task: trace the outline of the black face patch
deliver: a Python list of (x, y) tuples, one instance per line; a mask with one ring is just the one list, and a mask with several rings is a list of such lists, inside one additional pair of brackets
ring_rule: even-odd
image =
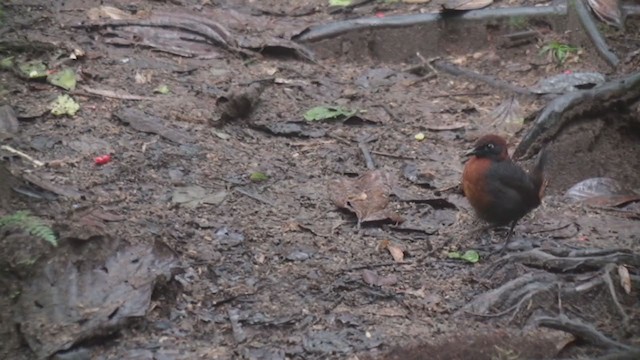
[(488, 142), (490, 143), (483, 144), (479, 146), (474, 149), (474, 155), (478, 157), (499, 158), (502, 153), (504, 149), (501, 145), (492, 142)]

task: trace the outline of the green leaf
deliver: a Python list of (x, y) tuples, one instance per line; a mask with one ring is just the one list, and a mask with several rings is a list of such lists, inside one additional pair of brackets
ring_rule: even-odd
[(47, 69), (45, 64), (40, 61), (35, 60), (20, 64), (19, 67), (20, 71), (28, 78), (31, 79), (42, 78), (47, 76)]
[(165, 94), (171, 93), (167, 85), (161, 85), (159, 86), (153, 90), (154, 93)]
[(354, 115), (358, 111), (345, 109), (340, 107), (322, 106), (318, 106), (312, 108), (305, 113), (304, 117), (306, 121), (317, 121), (322, 120), (333, 119), (339, 117), (349, 117)]
[(79, 104), (74, 101), (71, 97), (65, 94), (66, 95), (60, 95), (52, 105), (51, 113), (56, 116), (67, 115), (74, 116), (80, 108)]
[(472, 250), (468, 250), (463, 254), (458, 253), (460, 252), (452, 252), (448, 253), (448, 258), (453, 259), (457, 259), (464, 260), (470, 263), (477, 263), (480, 259), (479, 255), (476, 251)]
[(30, 214), (28, 211), (19, 211), (11, 215), (0, 217), (0, 230), (6, 227), (15, 226), (28, 232), (35, 237), (39, 238), (50, 243), (51, 245), (56, 246), (58, 245), (56, 236), (52, 229), (48, 226), (39, 218)]
[(471, 263), (476, 263), (479, 261), (480, 257), (478, 253), (476, 251), (472, 250), (468, 250), (462, 255), (461, 259)]
[(265, 181), (269, 179), (268, 175), (265, 174), (261, 172), (255, 172), (250, 175), (250, 180), (254, 182), (260, 182)]
[(351, 5), (352, 0), (329, 0), (329, 5), (332, 6), (338, 6), (343, 7)]
[(76, 74), (71, 68), (65, 68), (61, 70), (51, 74), (47, 77), (47, 81), (51, 84), (62, 88), (66, 90), (74, 90), (76, 87)]
[(12, 56), (8, 57), (7, 57), (0, 60), (0, 69), (6, 70), (11, 69), (14, 65), (14, 57)]

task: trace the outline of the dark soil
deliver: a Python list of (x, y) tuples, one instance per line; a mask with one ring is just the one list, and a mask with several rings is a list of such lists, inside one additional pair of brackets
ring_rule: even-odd
[[(165, 242), (180, 258), (172, 280), (156, 285), (147, 315), (73, 348), (80, 358), (121, 359), (311, 359), (381, 357), (392, 349), (397, 359), (525, 359), (598, 354), (601, 350), (567, 339), (567, 332), (537, 330), (526, 320), (535, 313), (558, 314), (557, 300), (552, 293), (532, 300), (525, 312), (500, 317), (464, 315), (458, 311), (475, 297), (527, 271), (523, 265), (513, 264), (489, 278), (481, 275), (494, 258), (484, 255), (476, 265), (448, 259), (447, 254), (502, 241), (503, 232), (478, 233), (472, 210), (457, 188), (463, 166), (463, 153), (481, 133), (497, 132), (507, 136), (512, 147), (529, 125), (513, 124), (491, 115), (511, 94), (487, 85), (440, 72), (434, 76), (404, 71), (421, 63), (418, 57), (388, 61), (392, 56), (354, 58), (328, 49), (317, 63), (274, 47), (259, 56), (222, 51), (208, 59), (181, 57), (145, 47), (109, 44), (97, 29), (70, 27), (88, 20), (88, 10), (102, 5), (100, 1), (74, 0), (62, 2), (32, 1), (6, 3), (0, 33), (2, 39), (50, 43), (0, 49), (0, 59), (8, 55), (72, 67), (80, 76), (78, 89), (70, 93), (82, 107), (75, 117), (54, 117), (45, 109), (63, 90), (43, 82), (27, 81), (8, 71), (0, 72), (0, 105), (11, 104), (20, 117), (20, 130), (10, 145), (49, 165), (37, 168), (13, 155), (8, 165), (14, 174), (32, 173), (54, 185), (59, 195), (47, 199), (15, 194), (0, 215), (27, 208), (53, 225), (63, 242), (109, 237), (135, 245)], [(603, 209), (568, 203), (562, 194), (572, 185), (590, 177), (610, 176), (634, 189), (640, 188), (638, 112), (624, 107), (570, 124), (550, 145), (550, 183), (544, 203), (517, 226), (514, 242), (582, 248), (625, 248), (640, 251), (640, 224), (636, 203), (623, 208)], [(137, 13), (162, 10), (171, 13), (185, 11), (214, 18), (240, 36), (276, 35), (288, 38), (314, 24), (373, 15), (437, 10), (442, 2), (417, 5), (375, 2), (346, 12), (330, 13), (325, 1), (149, 1), (112, 1), (109, 5)], [(444, 50), (455, 64), (528, 88), (546, 77), (569, 70), (613, 73), (585, 48), (561, 65), (539, 51), (552, 40), (568, 41), (570, 34), (540, 28), (538, 41), (507, 49), (491, 36), (475, 51), (456, 43)], [(356, 177), (368, 170), (359, 142), (366, 138), (376, 167), (392, 175), (397, 192), (388, 207), (406, 220), (401, 226), (385, 221), (358, 224), (355, 215), (337, 209), (326, 190), (331, 180)], [(604, 287), (581, 297), (564, 299), (567, 313), (581, 316), (610, 337), (640, 346), (638, 289), (626, 294), (618, 288), (618, 296), (634, 326), (622, 329), (622, 320)], [(26, 359), (34, 357), (14, 325), (12, 310), (1, 315), (1, 358)], [(341, 106), (362, 111), (347, 121), (304, 122), (303, 113), (317, 105)], [(177, 189), (196, 185), (225, 199), (190, 207), (174, 202)], [(245, 92), (259, 79), (265, 88), (244, 100), (254, 107), (243, 116), (222, 116), (229, 97)], [(627, 35), (609, 34), (615, 48), (625, 55), (640, 47), (637, 19), (629, 19)], [(133, 109), (164, 121), (163, 131), (148, 131), (122, 120), (123, 111)], [(29, 279), (29, 272), (2, 275), (2, 307), (11, 307), (19, 293), (16, 284)], [(543, 98), (519, 97), (519, 118), (529, 117), (547, 103)], [(407, 164), (416, 164), (430, 181), (418, 186), (402, 176)], [(85, 88), (120, 91), (148, 98), (128, 100), (90, 94)], [(387, 241), (404, 249), (404, 262), (396, 262), (381, 243)], [(88, 208), (107, 214), (88, 220), (80, 212)], [(109, 153), (113, 159), (98, 167), (93, 158)], [(85, 52), (78, 60), (65, 60), (75, 48)], [(266, 181), (252, 181), (249, 176), (259, 172), (268, 176)], [(16, 255), (6, 256), (1, 267), (11, 267)], [(171, 94), (153, 93), (161, 85), (166, 85)], [(541, 3), (537, 1), (517, 1), (509, 5)], [(277, 125), (292, 130), (287, 133), (275, 130)], [(414, 138), (419, 132), (426, 134), (422, 142)], [(389, 36), (400, 47), (403, 39)], [(372, 285), (371, 275), (382, 281)], [(5, 254), (15, 247), (3, 246)]]

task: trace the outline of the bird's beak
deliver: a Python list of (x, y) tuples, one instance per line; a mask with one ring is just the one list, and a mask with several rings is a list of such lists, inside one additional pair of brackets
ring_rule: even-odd
[(476, 148), (472, 149), (464, 153), (464, 156), (467, 157), (474, 155), (478, 154), (477, 153), (476, 149), (474, 149)]

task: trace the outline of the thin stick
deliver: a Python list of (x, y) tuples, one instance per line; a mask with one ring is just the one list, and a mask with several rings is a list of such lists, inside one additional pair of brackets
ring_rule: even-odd
[(235, 191), (240, 193), (241, 194), (258, 201), (264, 203), (273, 207), (275, 207), (275, 205), (271, 202), (257, 195), (240, 188), (234, 188)]
[(7, 145), (2, 145), (0, 148), (1, 149), (8, 151), (25, 159), (32, 163), (34, 165), (38, 167), (44, 166), (45, 164), (44, 162), (37, 160), (30, 156), (22, 152)]
[(379, 151), (371, 151), (371, 153), (376, 155), (393, 158), (404, 160), (421, 160), (415, 157), (401, 155), (395, 154)]
[(369, 149), (366, 143), (362, 141), (358, 143), (358, 146), (363, 154), (363, 155), (365, 159), (366, 165), (369, 170), (375, 170), (376, 167), (374, 161), (372, 157)]

